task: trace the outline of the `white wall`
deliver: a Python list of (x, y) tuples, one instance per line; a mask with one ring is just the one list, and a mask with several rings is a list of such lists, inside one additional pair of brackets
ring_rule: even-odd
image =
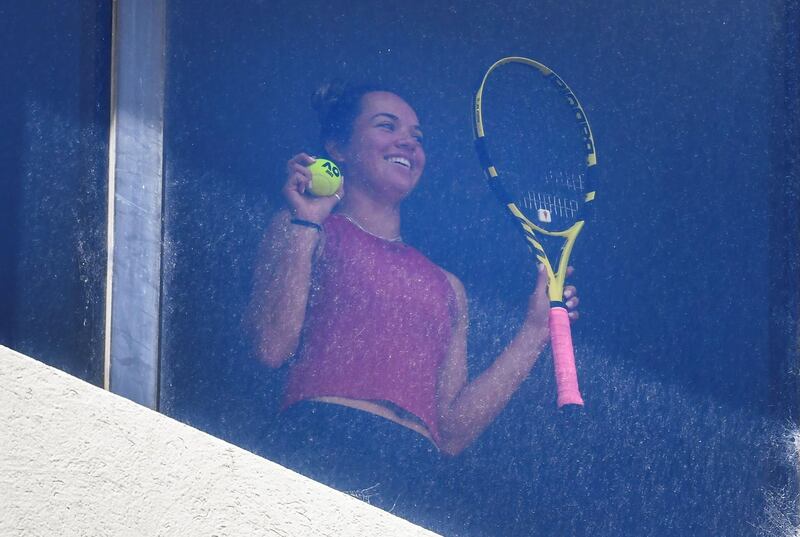
[(164, 536), (169, 535), (222, 536), (431, 536), (436, 535), (250, 453), (0, 346), (0, 536)]

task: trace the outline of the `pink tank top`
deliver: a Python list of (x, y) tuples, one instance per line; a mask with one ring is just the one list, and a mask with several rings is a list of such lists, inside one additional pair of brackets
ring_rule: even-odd
[(327, 396), (391, 403), (416, 416), (425, 424), (435, 443), (439, 440), (438, 416), (436, 394), (440, 367), (448, 349), (452, 334), (454, 293), (445, 273), (417, 250), (403, 243), (386, 241), (366, 233), (342, 216), (333, 215), (324, 222), (325, 244), (312, 276), (312, 288), (297, 358), (290, 366), (283, 408), (305, 399)]

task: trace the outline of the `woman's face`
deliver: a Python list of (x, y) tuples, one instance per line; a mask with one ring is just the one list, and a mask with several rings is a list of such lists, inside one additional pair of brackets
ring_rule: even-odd
[(361, 111), (354, 121), (351, 138), (344, 147), (340, 147), (334, 156), (343, 168), (346, 184), (362, 186), (381, 196), (387, 196), (391, 199), (401, 199), (410, 193), (418, 182), (423, 171), (426, 159), (422, 144), (422, 133), (416, 113), (405, 101), (393, 93), (383, 92), (372, 92), (364, 95), (361, 101)]

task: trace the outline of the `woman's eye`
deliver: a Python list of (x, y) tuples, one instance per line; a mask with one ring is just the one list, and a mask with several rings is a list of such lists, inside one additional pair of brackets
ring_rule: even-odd
[(392, 123), (388, 122), (386, 122), (378, 124), (378, 127), (383, 128), (389, 130), (394, 130), (394, 126)]

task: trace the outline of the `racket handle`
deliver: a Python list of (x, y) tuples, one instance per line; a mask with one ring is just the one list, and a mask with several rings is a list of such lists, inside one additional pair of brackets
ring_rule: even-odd
[(551, 307), (549, 318), (549, 326), (551, 338), (551, 346), (554, 359), (554, 365), (558, 396), (557, 397), (557, 404), (559, 408), (570, 404), (583, 406), (584, 402), (579, 391), (569, 317), (566, 308), (559, 306)]

